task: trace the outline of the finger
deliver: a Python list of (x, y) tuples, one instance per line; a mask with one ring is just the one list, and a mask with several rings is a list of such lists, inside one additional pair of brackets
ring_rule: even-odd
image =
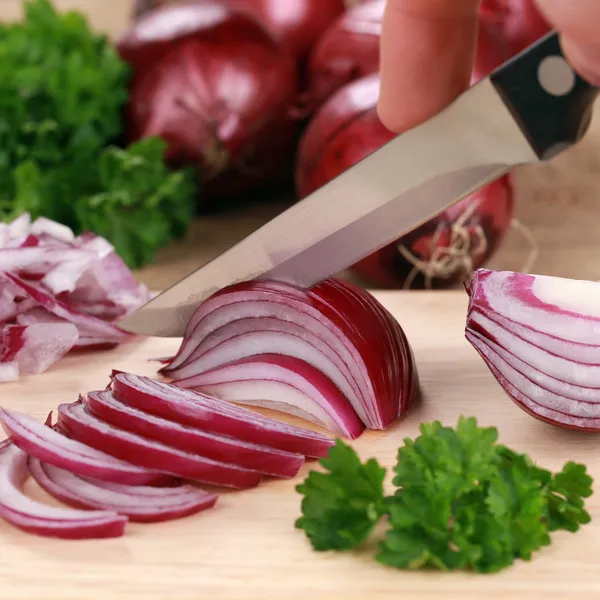
[(478, 0), (387, 0), (382, 29), (380, 69), (381, 86), (378, 110), (381, 121), (391, 130), (399, 133), (414, 126), (436, 113), (453, 100), (469, 86), (476, 45)]
[(537, 0), (538, 7), (545, 17), (560, 33), (563, 50), (575, 69), (585, 78), (595, 85), (600, 84), (600, 37), (598, 33), (600, 26), (600, 2), (596, 0)]

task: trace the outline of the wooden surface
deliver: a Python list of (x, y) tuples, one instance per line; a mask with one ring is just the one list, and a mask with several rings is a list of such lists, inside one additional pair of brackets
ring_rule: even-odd
[[(577, 534), (559, 533), (553, 536), (554, 543), (536, 555), (531, 563), (522, 562), (496, 576), (478, 576), (461, 573), (409, 573), (386, 568), (373, 561), (371, 553), (323, 554), (314, 553), (303, 535), (292, 526), (299, 513), (300, 497), (293, 489), (312, 464), (293, 480), (269, 482), (256, 489), (222, 496), (215, 509), (180, 521), (154, 525), (129, 525), (126, 536), (116, 540), (72, 542), (37, 538), (0, 523), (0, 599), (5, 600), (280, 600), (284, 598), (319, 600), (553, 600), (560, 598), (595, 600), (600, 597), (600, 494), (588, 501), (594, 520)], [(502, 442), (527, 452), (543, 466), (558, 470), (567, 459), (586, 462), (594, 478), (600, 478), (599, 437), (550, 427), (529, 417), (507, 398), (463, 336), (466, 296), (461, 292), (423, 293), (381, 293), (380, 298), (403, 323), (414, 348), (424, 390), (424, 401), (388, 431), (364, 434), (354, 445), (364, 459), (375, 455), (383, 465), (390, 467), (403, 437), (416, 435), (419, 422), (436, 419), (452, 426), (461, 414), (477, 417), (481, 424), (498, 426)], [(51, 372), (2, 386), (2, 405), (43, 417), (59, 403), (74, 400), (80, 392), (104, 386), (112, 367), (152, 375), (155, 367), (147, 359), (173, 351), (177, 340), (147, 340), (134, 346), (60, 362)]]

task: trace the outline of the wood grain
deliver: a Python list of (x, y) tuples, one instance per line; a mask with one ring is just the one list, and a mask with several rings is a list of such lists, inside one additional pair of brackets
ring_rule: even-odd
[[(5, 600), (235, 600), (281, 600), (285, 597), (301, 600), (392, 600), (400, 597), (404, 600), (544, 600), (576, 597), (580, 600), (594, 600), (600, 597), (600, 573), (596, 564), (600, 549), (600, 496), (588, 500), (594, 521), (576, 534), (560, 533), (553, 536), (554, 544), (540, 552), (531, 563), (522, 562), (496, 576), (477, 576), (461, 573), (406, 573), (379, 566), (368, 552), (344, 554), (320, 554), (313, 552), (303, 535), (292, 527), (299, 513), (300, 496), (293, 489), (311, 465), (292, 481), (269, 482), (254, 490), (224, 495), (213, 511), (171, 523), (152, 525), (129, 525), (126, 537), (114, 541), (60, 542), (31, 536), (0, 523), (0, 599)], [(477, 416), (481, 424), (499, 426), (501, 441), (528, 453), (543, 466), (558, 470), (567, 459), (585, 461), (594, 477), (600, 477), (600, 437), (558, 429), (538, 422), (516, 407), (505, 395), (463, 336), (466, 296), (459, 292), (421, 293), (380, 293), (381, 300), (403, 323), (414, 349), (424, 390), (424, 401), (388, 431), (364, 434), (354, 445), (364, 459), (375, 455), (385, 466), (391, 466), (403, 436), (415, 436), (420, 422), (437, 419), (452, 426), (460, 414)], [(74, 400), (80, 392), (104, 386), (112, 367), (152, 375), (156, 366), (147, 360), (175, 350), (177, 340), (149, 340), (109, 352), (65, 359), (45, 374), (1, 386), (1, 404), (42, 418), (59, 403)]]

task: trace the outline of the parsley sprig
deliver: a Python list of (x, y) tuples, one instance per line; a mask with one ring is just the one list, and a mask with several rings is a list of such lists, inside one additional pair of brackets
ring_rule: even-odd
[(296, 527), (304, 530), (315, 551), (347, 550), (357, 547), (371, 535), (377, 523), (385, 516), (388, 527), (376, 557), (380, 563), (403, 569), (434, 568), (443, 570), (468, 569), (483, 573), (496, 572), (511, 565), (516, 559), (530, 560), (534, 552), (551, 543), (550, 533), (559, 529), (575, 532), (591, 519), (584, 507), (584, 499), (592, 495), (592, 480), (583, 465), (568, 461), (559, 473), (554, 474), (536, 465), (527, 455), (518, 453), (498, 443), (497, 428), (479, 427), (475, 419), (461, 417), (455, 429), (436, 422), (421, 424), (420, 435), (414, 440), (407, 438), (399, 449), (392, 483), (396, 488), (394, 494), (386, 497), (384, 493), (385, 470), (374, 458), (362, 463), (354, 450), (339, 439), (321, 463), (326, 472), (313, 471), (297, 489), (302, 495), (302, 517), (296, 521)]

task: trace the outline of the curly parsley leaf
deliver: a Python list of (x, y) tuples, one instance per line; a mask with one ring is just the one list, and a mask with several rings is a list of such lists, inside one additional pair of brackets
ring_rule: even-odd
[(321, 464), (328, 472), (311, 472), (303, 484), (297, 486), (296, 490), (304, 495), (302, 506), (303, 516), (296, 521), (296, 527), (304, 530), (315, 550), (322, 551), (333, 549), (344, 550), (354, 548), (367, 538), (386, 510), (384, 502), (383, 482), (387, 471), (373, 458), (362, 464), (354, 450), (339, 440), (330, 450), (327, 457), (321, 460)]
[[(362, 464), (352, 449), (338, 441), (332, 452), (336, 460), (330, 463), (329, 473), (310, 473), (306, 481), (296, 489), (306, 494), (301, 507), (304, 515), (298, 522), (318, 550), (350, 548), (363, 541), (383, 514), (387, 515), (389, 526), (376, 558), (381, 563), (402, 569), (435, 568), (443, 570), (469, 569), (483, 573), (496, 572), (511, 565), (517, 559), (530, 560), (534, 552), (551, 543), (550, 532), (560, 529), (576, 531), (591, 519), (584, 508), (584, 499), (592, 494), (592, 481), (584, 466), (570, 462), (557, 475), (539, 467), (526, 455), (517, 453), (497, 442), (497, 428), (479, 427), (475, 419), (461, 417), (454, 429), (437, 422), (422, 424), (416, 440), (406, 439), (398, 452), (393, 483), (397, 488), (393, 496), (383, 499), (378, 496), (373, 519), (369, 520), (363, 488), (356, 481), (362, 481), (370, 463), (385, 473), (374, 460)], [(353, 514), (349, 511), (352, 506), (362, 507)]]
[(157, 249), (163, 246), (171, 239), (177, 239), (183, 236), (195, 213), (196, 187), (196, 177), (193, 170), (170, 171), (165, 164), (163, 158), (166, 147), (165, 142), (159, 138), (146, 138), (124, 149), (109, 146), (99, 158), (99, 180), (101, 192), (78, 200), (75, 205), (78, 222), (83, 229), (89, 229), (111, 241), (122, 258), (133, 269), (152, 261)]

